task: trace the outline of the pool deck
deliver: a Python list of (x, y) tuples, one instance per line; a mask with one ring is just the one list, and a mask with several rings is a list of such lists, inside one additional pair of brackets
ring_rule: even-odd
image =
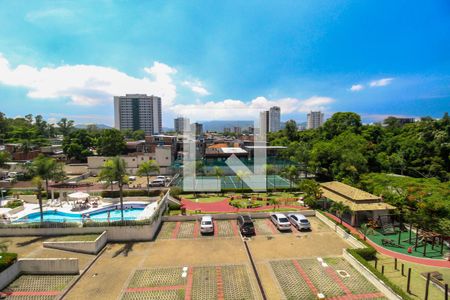
[[(83, 210), (73, 210), (73, 206), (69, 203), (65, 203), (60, 206), (49, 206), (47, 205), (43, 206), (43, 211), (56, 211), (69, 214), (91, 214), (96, 212), (101, 211), (109, 207), (114, 207), (119, 204), (105, 203), (99, 204), (97, 208), (90, 207)], [(11, 221), (14, 222), (30, 214), (39, 213), (39, 205), (37, 204), (24, 203), (24, 210), (18, 212), (12, 215), (7, 214), (5, 215), (9, 216)], [(142, 219), (146, 217), (150, 217), (154, 209), (151, 209), (151, 205), (156, 207), (156, 202), (151, 203), (143, 201), (128, 201), (123, 203), (124, 205), (137, 204), (143, 205), (147, 205), (144, 209), (143, 214), (139, 216), (135, 219)]]

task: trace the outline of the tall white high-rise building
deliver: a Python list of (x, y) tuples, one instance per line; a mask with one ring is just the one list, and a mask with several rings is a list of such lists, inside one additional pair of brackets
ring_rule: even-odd
[(260, 112), (259, 128), (260, 132), (261, 133), (267, 133), (269, 128), (269, 111), (264, 111)]
[(280, 130), (280, 126), (281, 122), (280, 121), (280, 116), (281, 112), (280, 111), (280, 107), (276, 106), (272, 107), (271, 107), (269, 111), (269, 132), (276, 132)]
[(307, 114), (307, 129), (312, 129), (319, 128), (324, 122), (324, 115), (322, 112), (318, 111), (311, 111), (311, 112)]
[(134, 131), (137, 130), (143, 130), (147, 136), (148, 135), (160, 134), (162, 131), (162, 121), (161, 98), (156, 96), (148, 96), (144, 94), (126, 94), (126, 96), (115, 96), (114, 99), (115, 124), (115, 128), (120, 130), (129, 129)]
[(175, 132), (182, 134), (183, 133), (185, 129), (190, 129), (190, 119), (188, 118), (183, 117), (179, 117), (174, 119), (174, 126)]

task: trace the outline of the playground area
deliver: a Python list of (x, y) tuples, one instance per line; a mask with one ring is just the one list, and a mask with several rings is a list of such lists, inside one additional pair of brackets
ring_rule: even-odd
[[(217, 190), (219, 185), (221, 189), (249, 189), (249, 186), (237, 176), (223, 176), (219, 178), (214, 176), (197, 176), (196, 178), (195, 189), (200, 191), (205, 190)], [(287, 179), (281, 176), (277, 175), (267, 175), (266, 180), (255, 181), (258, 188), (262, 190), (269, 189), (288, 189), (294, 187), (294, 184)], [(175, 185), (183, 188), (183, 180), (185, 180), (192, 185), (193, 179), (192, 177), (181, 177), (176, 180)], [(248, 176), (245, 180), (246, 180), (251, 176)], [(254, 177), (252, 180), (256, 180)], [(219, 184), (220, 179), (220, 185)]]
[(414, 228), (411, 226), (407, 227), (402, 223), (396, 221), (393, 215), (384, 215), (379, 217), (376, 221), (369, 222), (369, 226), (374, 229), (366, 235), (370, 240), (380, 246), (392, 251), (411, 256), (433, 259), (441, 259), (448, 258), (449, 250), (448, 244), (445, 243), (445, 237), (438, 233), (418, 228)]

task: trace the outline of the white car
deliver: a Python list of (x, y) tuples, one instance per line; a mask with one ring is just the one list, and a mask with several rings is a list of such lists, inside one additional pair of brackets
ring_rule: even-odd
[(207, 233), (213, 233), (214, 231), (214, 224), (211, 216), (203, 216), (200, 223), (200, 231), (202, 234)]
[(311, 225), (309, 221), (304, 215), (300, 214), (288, 214), (289, 221), (290, 221), (292, 225), (298, 229), (299, 231), (304, 230), (311, 230)]
[(160, 179), (156, 179), (154, 180), (151, 182), (150, 182), (149, 186), (152, 187), (164, 187), (165, 185), (165, 181)]
[(291, 230), (291, 225), (288, 218), (283, 214), (279, 213), (274, 213), (270, 215), (272, 221), (279, 231), (287, 231)]

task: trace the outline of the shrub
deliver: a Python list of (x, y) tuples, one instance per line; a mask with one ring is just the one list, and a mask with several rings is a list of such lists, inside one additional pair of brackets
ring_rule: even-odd
[(0, 253), (0, 272), (4, 270), (17, 261), (17, 254), (15, 253), (11, 253), (3, 252), (5, 253)]
[(180, 210), (181, 205), (179, 204), (173, 203), (169, 203), (168, 206), (169, 210)]
[(35, 223), (21, 223), (13, 224), (15, 223), (7, 224), (0, 224), (0, 228), (69, 228), (80, 227), (79, 223), (73, 222), (41, 222), (43, 223), (37, 222), (33, 222)]
[[(151, 197), (159, 196), (163, 190), (152, 190), (149, 192), (146, 190), (124, 190), (123, 193), (123, 197), (134, 197), (132, 196), (138, 197), (142, 197), (146, 196)], [(120, 195), (119, 191), (115, 191), (105, 190), (101, 192), (101, 197), (106, 198), (118, 198), (121, 196)]]
[(376, 259), (376, 255), (377, 251), (374, 248), (370, 247), (371, 248), (367, 248), (355, 249), (355, 253), (359, 254), (359, 255), (367, 261), (370, 261)]
[(87, 221), (83, 223), (83, 227), (101, 227), (120, 226), (139, 226), (148, 225), (152, 224), (153, 220), (151, 219), (146, 219), (144, 220), (123, 220), (108, 222)]
[(23, 202), (20, 200), (11, 200), (13, 201), (9, 201), (5, 206), (7, 208), (13, 209), (15, 208), (23, 205)]
[(179, 187), (174, 186), (176, 187), (171, 187), (170, 190), (170, 195), (175, 198), (179, 199), (179, 195), (182, 193), (182, 189)]

